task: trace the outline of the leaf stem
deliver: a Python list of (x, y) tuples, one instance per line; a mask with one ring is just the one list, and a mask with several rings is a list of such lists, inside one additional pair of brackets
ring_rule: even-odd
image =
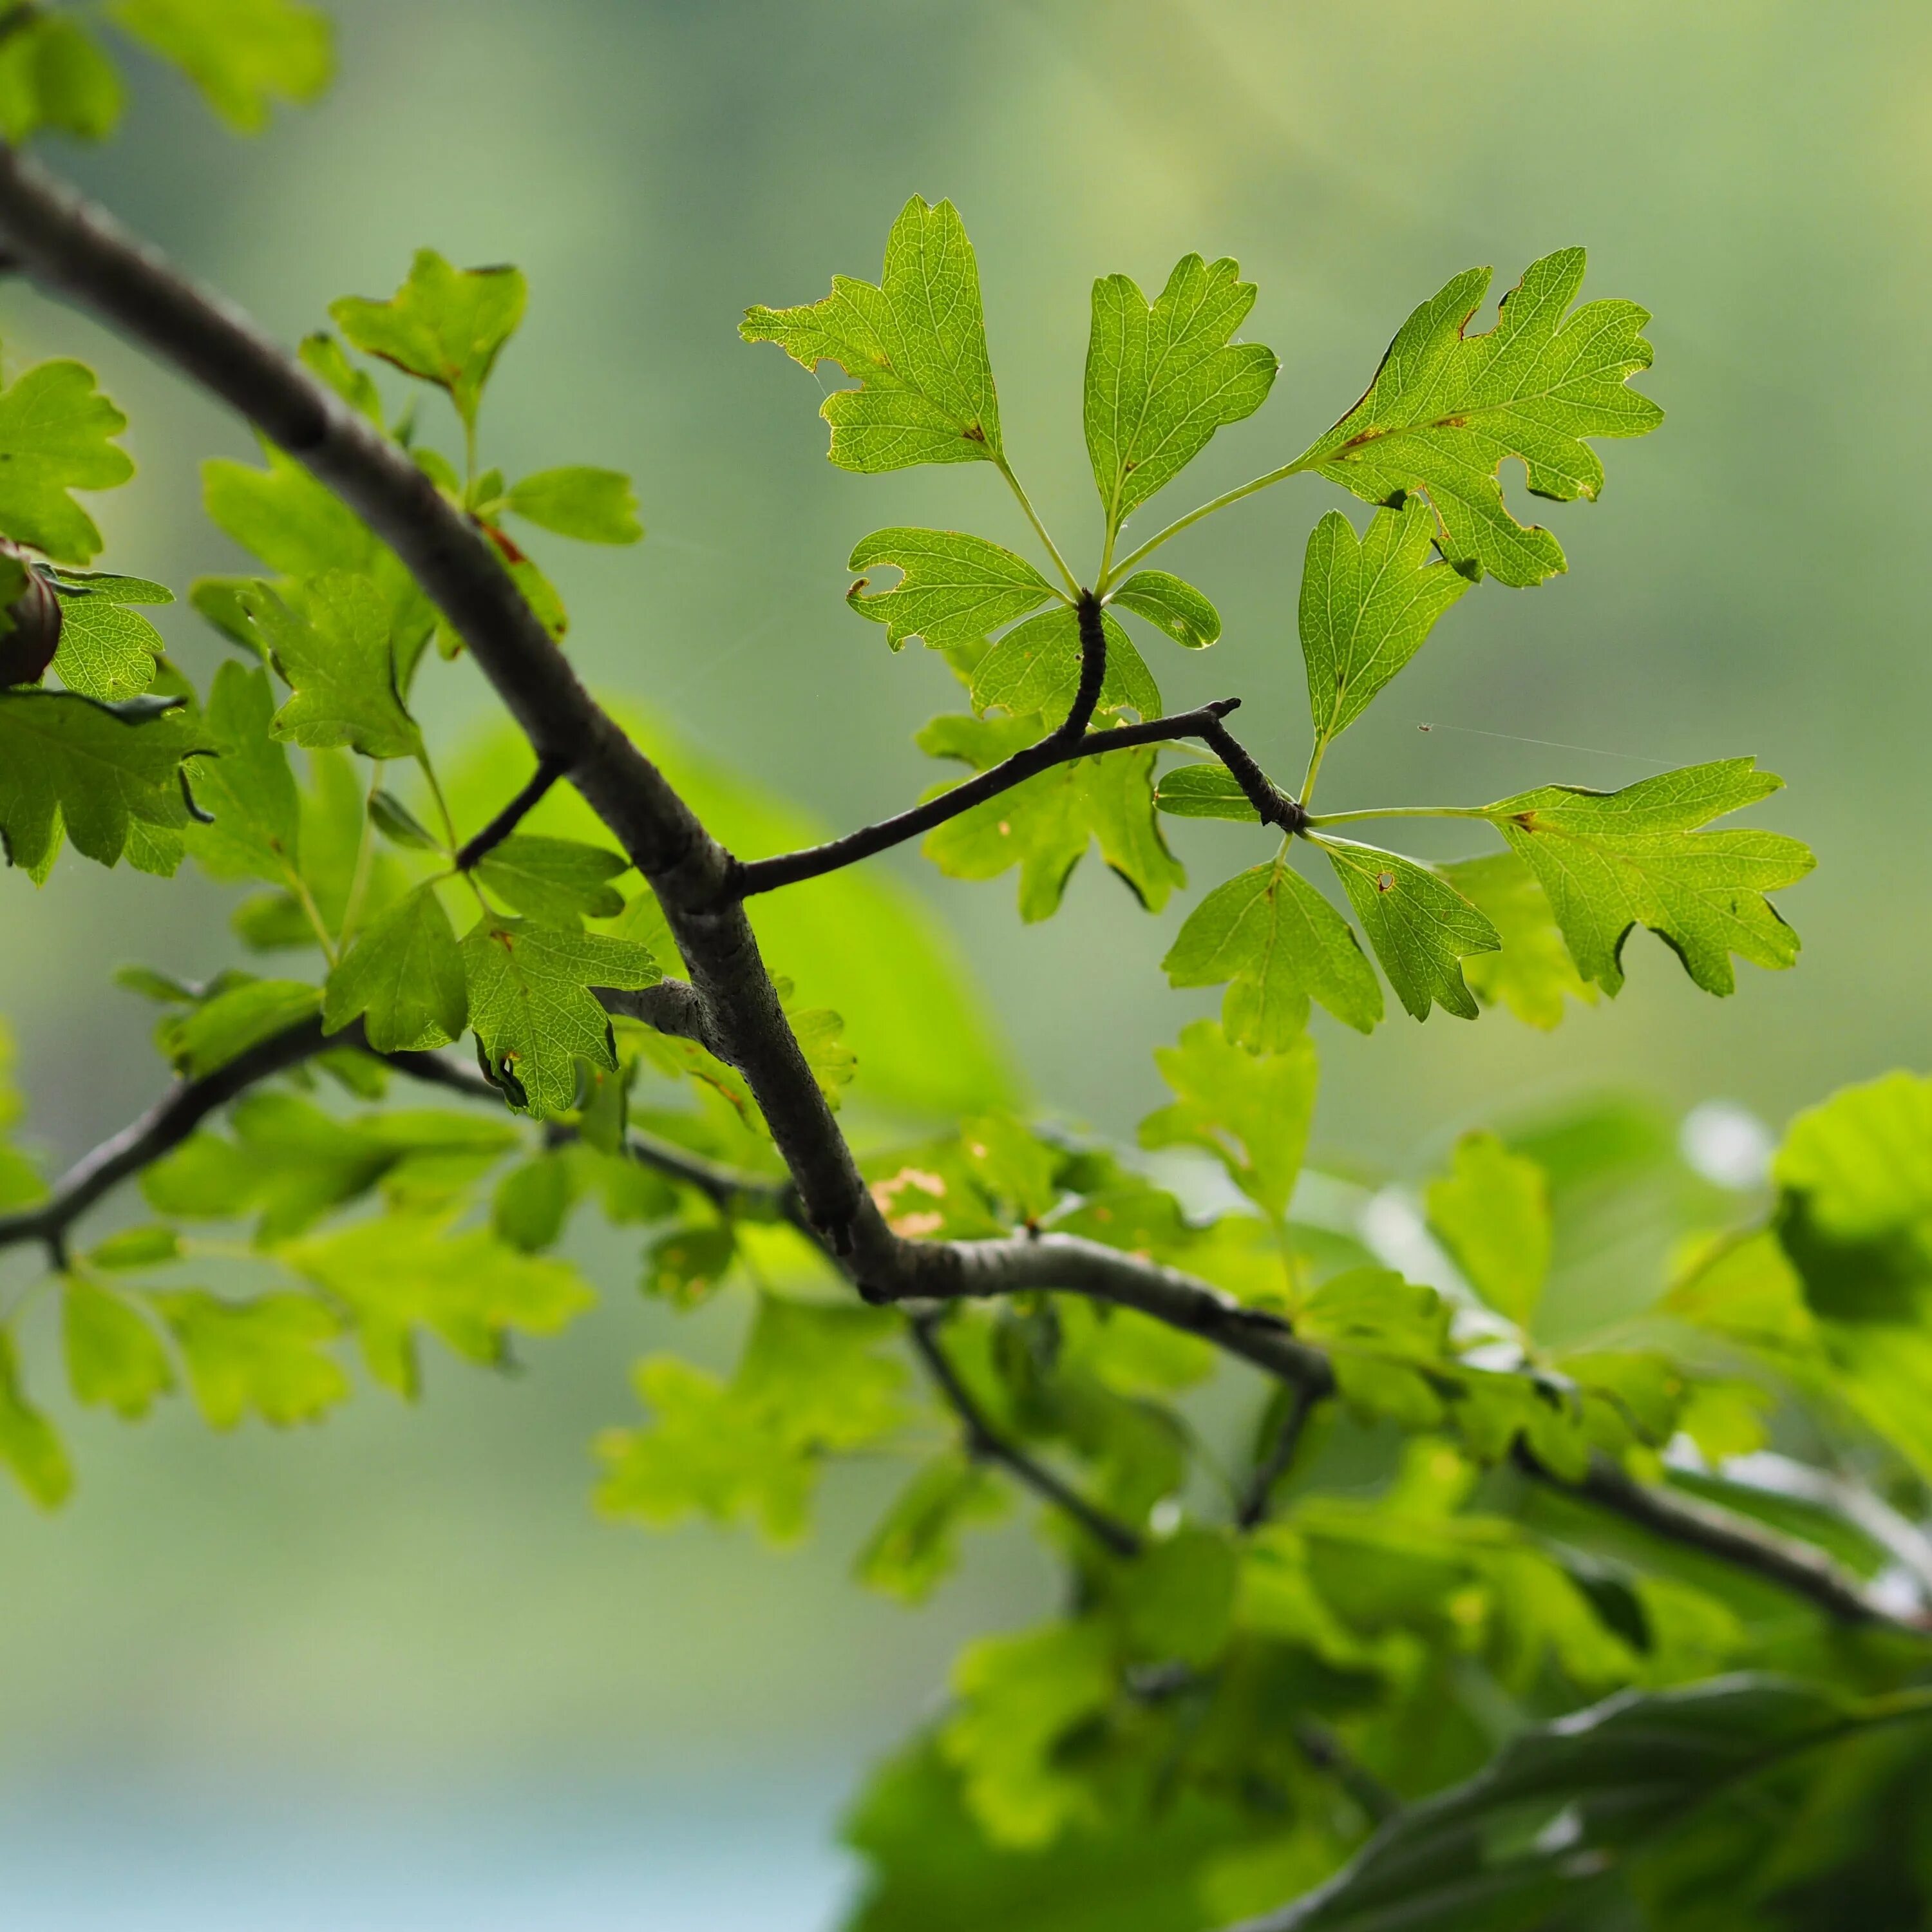
[(332, 968), (338, 962), (338, 954), (335, 942), (329, 932), (310, 890), (295, 868), (284, 862), (284, 873), (292, 892), (303, 910), (328, 964)]
[(1213, 514), (1280, 482), (1303, 472), (1308, 466), (1305, 456), (1219, 496), (1168, 525), (1115, 565), (1103, 571), (1098, 590), (1102, 592), (1119, 578), (1126, 574), (1168, 540)]
[(1315, 829), (1378, 819), (1430, 818), (1461, 819), (1492, 822), (1491, 813), (1485, 808), (1435, 806), (1362, 808), (1333, 814), (1310, 815), (1306, 821), (1308, 828)]
[(1035, 532), (1048, 553), (1063, 580), (1069, 601), (1077, 600), (1082, 588), (1035, 509), (1016, 476), (1003, 454), (994, 458), (995, 465), (1010, 488)]
[(380, 789), (383, 771), (383, 760), (374, 761), (354, 871), (346, 901), (340, 938), (345, 950), (352, 940), (373, 869), (374, 826), (369, 808), (376, 793)]

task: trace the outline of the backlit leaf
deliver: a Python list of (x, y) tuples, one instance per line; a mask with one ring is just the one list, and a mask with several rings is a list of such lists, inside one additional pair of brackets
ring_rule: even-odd
[(231, 1301), (198, 1289), (157, 1293), (152, 1298), (186, 1360), (190, 1386), (207, 1422), (216, 1430), (232, 1429), (251, 1412), (276, 1426), (315, 1420), (349, 1396), (348, 1377), (326, 1348), (340, 1330), (338, 1319), (323, 1304), (304, 1294), (276, 1292), (244, 1301)]
[(1490, 922), (1432, 868), (1375, 848), (1325, 837), (1316, 841), (1327, 853), (1397, 996), (1414, 1018), (1426, 1020), (1434, 1003), (1461, 1018), (1475, 1018), (1478, 1009), (1462, 978), (1460, 962), (1464, 956), (1496, 950), (1501, 942)]
[(320, 10), (296, 0), (114, 0), (112, 13), (116, 22), (157, 53), (182, 68), (223, 118), (240, 132), (256, 132), (266, 125), (274, 99), (305, 105), (326, 89), (334, 71), (332, 35), (328, 19)]
[(1598, 990), (1580, 976), (1563, 940), (1547, 896), (1534, 873), (1512, 853), (1504, 852), (1443, 865), (1436, 868), (1458, 892), (1492, 921), (1502, 941), (1501, 951), (1465, 956), (1462, 967), (1466, 984), (1485, 1005), (1504, 1005), (1520, 1019), (1545, 1030), (1557, 1026), (1564, 1015), (1566, 996), (1594, 1005)]
[(887, 626), (887, 643), (896, 651), (915, 637), (935, 650), (981, 644), (993, 632), (1024, 616), (1056, 595), (1052, 585), (1027, 560), (983, 538), (963, 533), (895, 527), (873, 532), (854, 547), (848, 568), (861, 573), (886, 565), (901, 572), (900, 581), (884, 591), (872, 592), (862, 575), (848, 593), (848, 603), (860, 614)]
[(545, 530), (580, 541), (618, 545), (634, 544), (644, 537), (631, 478), (619, 471), (575, 465), (547, 470), (524, 477), (510, 488), (503, 500), (505, 508)]
[(368, 925), (352, 948), (329, 973), (322, 1010), (324, 1030), (335, 1034), (361, 1016), (370, 1046), (380, 1053), (430, 1049), (460, 1038), (468, 1022), (468, 994), (464, 959), (452, 926), (433, 885), (418, 886)]
[(1536, 1162), (1510, 1153), (1493, 1133), (1472, 1132), (1457, 1141), (1450, 1174), (1430, 1183), (1426, 1196), (1429, 1220), (1471, 1285), (1489, 1305), (1520, 1324), (1528, 1326), (1534, 1315), (1550, 1263), (1552, 1235), (1547, 1178)]
[(76, 361), (46, 362), (28, 368), (0, 394), (0, 532), (44, 552), (58, 562), (84, 564), (100, 550), (103, 542), (98, 529), (70, 493), (110, 488), (125, 483), (134, 476), (134, 464), (113, 440), (127, 428), (126, 418), (97, 388), (94, 371)]
[(1213, 645), (1221, 633), (1221, 620), (1218, 610), (1202, 592), (1182, 579), (1162, 570), (1144, 569), (1134, 573), (1109, 594), (1108, 602), (1134, 611), (1185, 647), (1198, 650)]

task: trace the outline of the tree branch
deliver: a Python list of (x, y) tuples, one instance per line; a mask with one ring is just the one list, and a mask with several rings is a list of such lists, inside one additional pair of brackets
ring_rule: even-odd
[(909, 1326), (914, 1344), (932, 1380), (960, 1420), (964, 1447), (973, 1460), (995, 1462), (1051, 1504), (1063, 1511), (1114, 1555), (1124, 1559), (1138, 1556), (1142, 1546), (1142, 1538), (1130, 1526), (1089, 1502), (1051, 1470), (998, 1435), (962, 1381), (939, 1342), (936, 1331), (940, 1318), (938, 1311), (920, 1311), (912, 1315)]
[(740, 897), (751, 896), (834, 872), (923, 834), (1059, 764), (1091, 756), (1190, 736), (1203, 737), (1241, 702), (1239, 699), (1222, 699), (1190, 712), (1084, 734), (1076, 742), (1068, 742), (1057, 731), (932, 800), (824, 844), (742, 864), (735, 878)]
[(668, 978), (642, 990), (598, 988), (590, 990), (608, 1012), (640, 1020), (659, 1032), (694, 1041), (722, 1059), (729, 1060), (722, 1036), (701, 995), (688, 982)]
[[(802, 1220), (872, 1300), (942, 1300), (1046, 1288), (1091, 1294), (1138, 1309), (1310, 1388), (1334, 1388), (1327, 1360), (1279, 1322), (1179, 1272), (1066, 1236), (932, 1245), (904, 1241), (888, 1230), (787, 1021), (741, 902), (747, 874), (586, 690), (506, 572), (488, 539), (409, 456), (225, 302), (194, 285), (37, 164), (0, 144), (0, 243), (34, 277), (146, 345), (208, 394), (233, 407), (328, 487), (393, 549), (467, 646), (541, 760), (566, 760), (571, 779), (656, 891), (717, 1038), (713, 1049), (744, 1075), (792, 1178)], [(284, 1035), (202, 1082), (190, 1082), (71, 1172), (50, 1202), (0, 1222), (6, 1240), (43, 1240), (58, 1257), (68, 1225), (111, 1186), (185, 1135), (276, 1051), (293, 1051)], [(1762, 1532), (1711, 1523), (1712, 1513), (1628, 1481), (1593, 1475), (1582, 1493), (1657, 1532), (1766, 1574), (1850, 1622), (1881, 1614), (1813, 1555)], [(1294, 813), (1220, 724), (1219, 711), (1201, 730), (1265, 820), (1288, 829)], [(1085, 737), (1046, 761), (1088, 754)], [(1096, 734), (1114, 746), (1130, 742), (1123, 732)]]
[(467, 872), (511, 834), (560, 779), (568, 775), (568, 760), (557, 757), (541, 757), (536, 772), (524, 788), (486, 826), (460, 848), (454, 857), (458, 871)]
[(1251, 755), (1217, 718), (1199, 734), (1232, 773), (1264, 824), (1274, 824), (1290, 836), (1301, 830), (1309, 821), (1301, 804), (1274, 785)]
[(1237, 1526), (1243, 1531), (1253, 1530), (1268, 1518), (1273, 1490), (1291, 1466), (1317, 1400), (1304, 1388), (1288, 1391), (1288, 1406), (1265, 1454), (1256, 1464), (1236, 1515)]
[(1082, 590), (1074, 608), (1080, 644), (1080, 675), (1072, 706), (1054, 734), (1067, 742), (1077, 744), (1083, 737), (1094, 714), (1104, 685), (1107, 662), (1107, 647), (1102, 610), (1097, 597), (1090, 590)]

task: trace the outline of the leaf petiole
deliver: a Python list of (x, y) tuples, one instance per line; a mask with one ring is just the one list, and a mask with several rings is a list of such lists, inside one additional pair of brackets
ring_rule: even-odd
[(1002, 454), (993, 458), (998, 469), (1011, 488), (1033, 528), (1048, 553), (1064, 584), (1066, 601), (1077, 600), (1081, 587), (1034, 508), (1012, 469)]
[(1363, 808), (1334, 814), (1309, 816), (1306, 822), (1308, 828), (1315, 829), (1377, 819), (1426, 818), (1462, 819), (1491, 822), (1491, 813), (1484, 808), (1432, 806)]
[(1104, 571), (1098, 589), (1101, 592), (1129, 573), (1172, 538), (1214, 513), (1275, 484), (1303, 472), (1308, 466), (1305, 456), (1223, 494), (1172, 523), (1118, 562)]

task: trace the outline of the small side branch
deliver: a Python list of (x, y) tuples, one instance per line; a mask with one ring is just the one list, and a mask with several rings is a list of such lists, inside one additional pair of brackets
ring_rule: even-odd
[(934, 1384), (959, 1419), (965, 1450), (974, 1460), (994, 1462), (1082, 1526), (1116, 1556), (1130, 1559), (1140, 1554), (1142, 1538), (1127, 1525), (1089, 1502), (1054, 1473), (996, 1432), (961, 1379), (938, 1339), (938, 1314), (923, 1312), (911, 1316), (910, 1330), (914, 1346)]
[(693, 1041), (722, 1059), (729, 1058), (703, 996), (687, 981), (668, 978), (641, 990), (592, 988), (593, 995), (608, 1012), (639, 1020), (662, 1033)]
[(735, 882), (739, 897), (746, 898), (836, 871), (917, 837), (1059, 764), (1087, 757), (1190, 737), (1204, 738), (1240, 700), (1225, 698), (1191, 712), (1085, 734), (1074, 742), (1051, 735), (920, 806), (826, 843), (740, 865)]
[(559, 781), (568, 774), (568, 760), (560, 757), (544, 756), (530, 780), (487, 825), (460, 848), (454, 857), (458, 871), (466, 872), (508, 837)]
[(1310, 821), (1303, 806), (1274, 784), (1253, 758), (1218, 717), (1198, 734), (1233, 776), (1264, 824), (1274, 824), (1291, 836), (1303, 830)]
[(1273, 1490), (1292, 1464), (1318, 1398), (1304, 1387), (1287, 1391), (1288, 1408), (1267, 1451), (1255, 1467), (1236, 1516), (1237, 1527), (1245, 1532), (1257, 1528), (1268, 1516)]
[(1054, 736), (1067, 742), (1077, 743), (1082, 739), (1097, 707), (1106, 677), (1107, 650), (1103, 612), (1099, 600), (1091, 591), (1082, 590), (1074, 607), (1081, 648), (1079, 680), (1071, 709)]

